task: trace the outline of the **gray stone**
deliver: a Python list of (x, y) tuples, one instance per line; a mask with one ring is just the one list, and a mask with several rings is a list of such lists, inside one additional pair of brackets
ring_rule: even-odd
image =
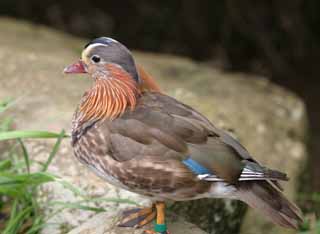
[[(165, 92), (192, 106), (204, 114), (218, 126), (230, 130), (247, 148), (256, 159), (267, 166), (284, 171), (291, 177), (290, 182), (284, 185), (286, 193), (289, 197), (294, 198), (298, 172), (306, 157), (305, 140), (306, 122), (304, 105), (300, 99), (290, 92), (270, 83), (267, 79), (239, 73), (227, 73), (202, 64), (195, 63), (187, 59), (164, 55), (159, 55), (135, 52), (136, 59), (150, 73), (155, 77)], [(43, 27), (1, 18), (0, 23), (1, 36), (0, 41), (0, 100), (9, 97), (16, 98), (15, 104), (7, 114), (15, 117), (16, 127), (20, 129), (35, 129), (59, 131), (63, 128), (69, 130), (72, 114), (82, 94), (91, 84), (91, 80), (85, 76), (63, 76), (62, 71), (65, 66), (77, 60), (85, 41)], [(284, 229), (276, 228), (266, 220), (249, 209), (243, 223), (244, 209), (239, 202), (207, 200), (171, 204), (170, 209), (210, 233), (237, 233), (241, 227), (243, 233), (259, 233), (263, 229), (265, 234), (267, 229), (272, 233), (283, 233)], [(91, 174), (73, 158), (69, 140), (65, 140), (57, 156), (54, 160), (49, 170), (83, 190), (88, 195), (94, 197), (121, 198), (133, 200), (142, 205), (148, 204), (148, 199), (113, 187)], [(118, 213), (108, 213), (96, 215), (92, 212), (81, 210), (66, 210), (50, 219), (58, 225), (48, 227), (43, 233), (60, 234), (79, 225), (94, 216), (94, 222), (103, 223), (103, 217)], [(74, 194), (58, 183), (51, 183), (43, 188), (43, 199), (71, 202), (79, 200), (79, 195)], [(35, 161), (44, 161), (54, 140), (29, 140), (26, 144)], [(126, 208), (128, 204), (113, 202), (88, 202), (88, 204), (103, 207), (113, 212)], [(47, 207), (48, 212), (57, 208)]]
[[(119, 220), (118, 218), (122, 212), (116, 211), (114, 212), (109, 212), (101, 213), (96, 215), (92, 218), (79, 227), (69, 232), (68, 234), (143, 234), (143, 229), (122, 228), (117, 226)], [(169, 216), (168, 228), (170, 231), (170, 233), (179, 234), (207, 234), (203, 230), (199, 229), (196, 225), (186, 222), (182, 219), (174, 216)], [(152, 225), (150, 224), (145, 227), (145, 230), (152, 230)]]

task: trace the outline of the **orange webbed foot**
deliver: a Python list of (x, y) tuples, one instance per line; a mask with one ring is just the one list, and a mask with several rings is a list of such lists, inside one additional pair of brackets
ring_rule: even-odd
[(118, 222), (118, 226), (123, 227), (130, 227), (139, 228), (149, 223), (154, 220), (156, 216), (156, 211), (152, 208), (154, 207), (149, 207), (147, 208), (138, 208), (127, 210), (123, 212), (122, 217), (119, 223)]

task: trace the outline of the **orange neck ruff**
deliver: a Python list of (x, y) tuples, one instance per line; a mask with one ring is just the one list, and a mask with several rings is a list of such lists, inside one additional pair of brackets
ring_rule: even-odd
[(109, 119), (114, 119), (122, 115), (128, 106), (132, 111), (135, 107), (137, 102), (137, 98), (141, 93), (135, 80), (129, 74), (119, 67), (111, 65), (107, 65), (107, 77), (102, 77), (96, 76), (95, 85), (85, 94), (79, 107), (80, 118), (80, 122), (84, 122), (90, 120), (96, 120), (108, 118)]
[(148, 74), (142, 67), (143, 66), (137, 65), (137, 69), (139, 74), (139, 76), (142, 81), (139, 88), (143, 91), (148, 91), (157, 92), (161, 93), (160, 87), (157, 84), (151, 75)]

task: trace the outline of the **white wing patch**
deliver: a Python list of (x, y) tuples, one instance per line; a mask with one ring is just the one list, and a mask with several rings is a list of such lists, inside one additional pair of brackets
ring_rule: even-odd
[[(276, 177), (269, 176), (264, 173), (265, 172), (259, 171), (254, 171), (249, 168), (245, 167), (242, 172), (238, 180), (240, 181), (259, 180), (278, 180), (279, 178), (275, 176)], [(217, 175), (211, 174), (201, 174), (197, 176), (199, 180), (202, 180), (216, 182), (222, 182), (225, 180), (221, 178), (220, 179)]]

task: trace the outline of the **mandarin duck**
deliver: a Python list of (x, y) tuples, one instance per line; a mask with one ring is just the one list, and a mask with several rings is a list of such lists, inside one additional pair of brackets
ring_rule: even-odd
[(241, 144), (226, 132), (218, 128), (199, 112), (169, 96), (162, 93), (154, 80), (141, 67), (137, 65), (130, 51), (122, 43), (110, 38), (102, 37), (93, 40), (84, 47), (80, 60), (64, 69), (64, 73), (88, 73), (93, 80), (93, 85), (83, 96), (73, 118), (72, 125), (72, 145), (76, 158), (104, 180), (116, 186), (151, 198), (154, 203), (152, 207), (131, 209), (124, 212), (119, 225), (125, 227), (141, 227), (155, 219), (154, 230), (147, 230), (146, 233), (168, 233), (165, 218), (165, 200), (182, 201), (205, 198), (225, 198), (241, 200), (259, 211), (276, 224), (289, 228), (297, 228), (302, 219), (299, 208), (284, 197), (279, 181), (288, 181), (286, 174), (260, 165)]

